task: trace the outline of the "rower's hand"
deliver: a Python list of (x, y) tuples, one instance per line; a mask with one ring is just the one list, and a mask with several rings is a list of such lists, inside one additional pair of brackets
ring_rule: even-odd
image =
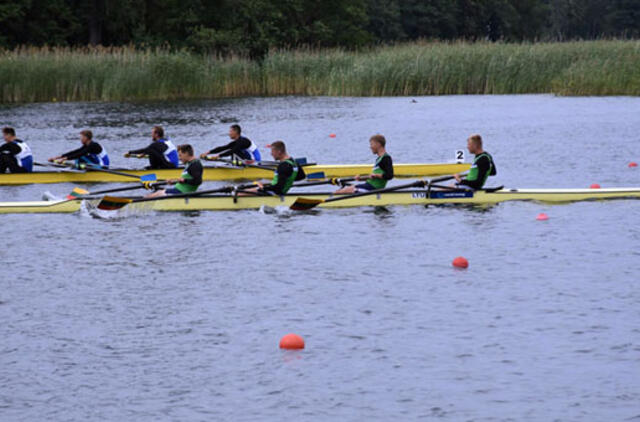
[(461, 178), (460, 174), (457, 174), (457, 173), (453, 175), (455, 179), (457, 182), (461, 182)]
[(178, 183), (179, 180), (177, 179), (168, 179), (166, 182), (171, 185), (173, 185), (177, 183)]
[(200, 158), (203, 159), (207, 159), (208, 157), (208, 153), (202, 153), (201, 155), (200, 153)]
[(132, 156), (131, 153), (128, 152), (124, 154), (125, 159), (126, 158), (130, 158)]
[(257, 180), (256, 185), (257, 185), (259, 189), (263, 189), (264, 188), (264, 184), (262, 182), (258, 181)]

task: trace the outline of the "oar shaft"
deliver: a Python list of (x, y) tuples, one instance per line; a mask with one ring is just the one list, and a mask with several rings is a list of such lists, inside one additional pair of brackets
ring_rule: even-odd
[(131, 178), (140, 179), (140, 176), (132, 174), (122, 172), (114, 170), (106, 169), (102, 168), (98, 166), (94, 166), (89, 164), (85, 164), (84, 166), (92, 171), (96, 171), (108, 173), (122, 176)]
[[(94, 192), (90, 192), (90, 195), (96, 195), (100, 194), (117, 192), (124, 191), (135, 190), (145, 188), (144, 184), (143, 185), (136, 186), (130, 187), (132, 186), (121, 188), (117, 188), (98, 191)], [(157, 183), (152, 183), (151, 186), (155, 187), (162, 186), (167, 184), (167, 182), (159, 182)]]
[(369, 191), (362, 192), (336, 197), (330, 198), (323, 201), (324, 203), (350, 199), (364, 196), (373, 195), (381, 193), (391, 192), (404, 189), (415, 187), (423, 187), (427, 185), (426, 181), (421, 180), (410, 183), (396, 186), (389, 188), (378, 189)]

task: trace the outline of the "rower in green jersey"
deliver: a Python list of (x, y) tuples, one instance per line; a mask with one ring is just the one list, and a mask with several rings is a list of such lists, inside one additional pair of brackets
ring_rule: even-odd
[(457, 182), (455, 186), (462, 187), (467, 187), (476, 190), (482, 189), (489, 176), (493, 176), (497, 174), (496, 166), (491, 155), (483, 150), (483, 145), (481, 136), (476, 134), (469, 137), (467, 141), (467, 145), (469, 152), (475, 155), (473, 164), (467, 176), (463, 179), (460, 174), (455, 174), (454, 176)]
[(393, 164), (391, 156), (386, 151), (386, 140), (384, 136), (379, 134), (371, 137), (369, 142), (371, 150), (377, 157), (371, 175), (363, 177), (356, 176), (356, 180), (366, 180), (366, 182), (359, 184), (346, 186), (336, 191), (335, 194), (349, 194), (366, 191), (381, 189), (385, 188), (388, 181), (394, 178)]
[(276, 141), (266, 147), (271, 148), (271, 155), (279, 163), (271, 183), (267, 184), (261, 182), (257, 182), (258, 187), (247, 190), (249, 192), (269, 193), (271, 192), (277, 195), (283, 195), (287, 193), (296, 181), (305, 179), (306, 175), (303, 169), (287, 152), (284, 142), (280, 141)]
[(159, 190), (146, 197), (159, 197), (169, 195), (174, 195), (195, 192), (202, 182), (203, 171), (203, 167), (199, 159), (195, 158), (192, 145), (187, 144), (177, 146), (178, 155), (179, 159), (185, 166), (180, 178), (176, 179), (167, 180), (167, 183), (175, 186), (170, 188)]

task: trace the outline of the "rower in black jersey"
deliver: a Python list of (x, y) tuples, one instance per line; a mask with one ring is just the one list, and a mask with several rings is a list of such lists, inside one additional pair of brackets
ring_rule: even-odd
[(258, 187), (247, 190), (250, 192), (267, 193), (272, 193), (278, 195), (283, 195), (287, 193), (296, 181), (304, 180), (306, 175), (303, 169), (287, 152), (284, 142), (280, 141), (276, 141), (271, 144), (266, 146), (271, 149), (271, 154), (274, 159), (279, 162), (273, 178), (270, 184), (265, 184), (261, 182), (257, 182)]
[(84, 164), (97, 167), (108, 168), (110, 163), (109, 157), (105, 149), (98, 143), (93, 141), (93, 136), (91, 130), (84, 130), (80, 132), (80, 139), (83, 146), (55, 157), (49, 158), (50, 162), (70, 160), (75, 160), (75, 165), (80, 168)]
[(467, 145), (469, 152), (475, 155), (473, 164), (467, 176), (464, 178), (459, 174), (455, 174), (454, 176), (457, 182), (455, 186), (462, 187), (467, 187), (476, 190), (482, 189), (489, 176), (495, 176), (497, 172), (493, 159), (490, 154), (483, 150), (483, 144), (481, 136), (476, 134), (469, 137), (467, 141)]
[(214, 154), (210, 159), (216, 160), (222, 157), (228, 157), (226, 156), (236, 157), (248, 161), (261, 161), (261, 155), (256, 144), (247, 138), (242, 136), (241, 135), (241, 127), (235, 124), (230, 127), (229, 136), (232, 141), (224, 146), (216, 147), (200, 155), (200, 158), (206, 159), (209, 155)]
[(177, 150), (175, 146), (170, 140), (165, 138), (164, 131), (161, 126), (154, 126), (151, 133), (152, 137), (152, 142), (147, 147), (128, 151), (124, 157), (128, 157), (139, 154), (148, 156), (149, 164), (145, 169), (172, 169), (178, 167), (179, 163), (179, 159)]

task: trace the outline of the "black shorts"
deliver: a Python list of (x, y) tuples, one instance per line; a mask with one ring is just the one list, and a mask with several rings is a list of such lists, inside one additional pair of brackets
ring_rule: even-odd
[(374, 188), (371, 184), (365, 182), (357, 185), (355, 185), (355, 188), (356, 192), (367, 191), (375, 190), (375, 186)]

